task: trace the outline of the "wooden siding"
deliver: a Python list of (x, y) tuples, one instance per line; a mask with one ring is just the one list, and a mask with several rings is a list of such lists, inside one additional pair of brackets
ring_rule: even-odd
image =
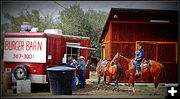
[[(90, 47), (90, 40), (88, 39), (74, 39), (69, 37), (55, 36), (48, 36), (47, 39), (47, 58), (48, 56), (48, 55), (52, 55), (52, 60), (47, 60), (47, 65), (51, 64), (52, 65), (61, 65), (62, 63), (62, 57), (63, 59), (65, 52), (66, 54), (66, 42), (80, 43), (81, 46)], [(90, 50), (88, 49), (80, 49), (80, 55), (84, 56), (87, 59), (88, 56), (90, 56)], [(55, 46), (57, 47), (54, 47)]]
[(130, 59), (134, 58), (135, 53), (134, 55), (135, 51), (135, 42), (134, 44), (130, 43), (113, 43), (112, 46), (112, 50), (111, 54), (112, 52), (112, 57), (114, 57), (117, 52), (120, 52), (120, 54)]
[(158, 61), (163, 63), (168, 62), (172, 63), (176, 63), (176, 57), (178, 56), (175, 56), (179, 53), (176, 53), (176, 45), (174, 44), (160, 44), (158, 47)]
[(107, 35), (104, 40), (105, 41), (109, 41), (110, 40), (109, 35), (109, 28), (107, 34)]
[[(176, 24), (145, 24), (139, 24), (123, 23), (113, 23), (112, 26), (112, 40), (115, 41), (131, 41), (129, 42), (136, 41), (177, 41), (178, 39), (178, 25)], [(170, 32), (171, 34), (171, 35), (169, 34)]]

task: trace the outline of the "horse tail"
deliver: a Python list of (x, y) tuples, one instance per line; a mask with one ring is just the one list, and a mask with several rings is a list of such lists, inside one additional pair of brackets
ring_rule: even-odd
[(166, 71), (164, 65), (160, 63), (160, 65), (162, 69), (163, 74), (165, 83), (168, 83), (166, 77)]
[(117, 64), (117, 76), (119, 79), (120, 80), (121, 73), (121, 69), (120, 64)]

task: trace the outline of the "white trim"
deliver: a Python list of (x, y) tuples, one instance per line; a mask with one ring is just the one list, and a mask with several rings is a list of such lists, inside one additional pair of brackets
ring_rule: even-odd
[(58, 29), (48, 29), (44, 30), (44, 33), (49, 34), (52, 35), (50, 34), (55, 35), (62, 35), (62, 30)]
[(150, 20), (150, 22), (156, 22), (165, 23), (169, 23), (171, 21), (167, 20)]
[(66, 42), (66, 45), (73, 45), (80, 46), (80, 43), (78, 43)]
[(82, 46), (70, 45), (65, 45), (68, 47), (72, 47), (82, 49), (86, 49), (95, 50), (95, 48), (91, 48)]
[(61, 35), (64, 37), (69, 37), (81, 39), (91, 39), (88, 37), (77, 36), (69, 35)]

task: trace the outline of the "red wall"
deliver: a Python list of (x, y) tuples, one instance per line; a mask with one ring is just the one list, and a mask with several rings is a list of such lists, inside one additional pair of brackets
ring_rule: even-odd
[(178, 25), (176, 24), (143, 24), (127, 23), (112, 23), (112, 41), (135, 41), (133, 42), (138, 41), (177, 41), (178, 39)]
[[(178, 29), (177, 24), (150, 24), (122, 23), (112, 23), (112, 32), (111, 43), (108, 43), (104, 44), (106, 49), (106, 52), (108, 52), (110, 51), (109, 45), (111, 44), (111, 56), (109, 56), (109, 53), (106, 53), (106, 56), (106, 57), (111, 58), (115, 55), (117, 51), (119, 51), (121, 55), (122, 55), (132, 60), (135, 56), (136, 41), (151, 41), (170, 42), (177, 42), (178, 40)], [(176, 44), (161, 44), (145, 43), (141, 43), (145, 46), (143, 47), (144, 51), (144, 55), (146, 59), (149, 59), (156, 60), (159, 62), (163, 63), (167, 71), (166, 73), (168, 82), (178, 82), (178, 65), (176, 62), (176, 54), (177, 56), (176, 49)], [(122, 71), (121, 82), (127, 82), (128, 80), (125, 75), (124, 71)], [(152, 77), (148, 77), (144, 80), (138, 80), (135, 82), (152, 82), (154, 81), (150, 78)], [(109, 34), (108, 32), (104, 40), (109, 40)], [(159, 81), (164, 82), (164, 81), (161, 76)]]

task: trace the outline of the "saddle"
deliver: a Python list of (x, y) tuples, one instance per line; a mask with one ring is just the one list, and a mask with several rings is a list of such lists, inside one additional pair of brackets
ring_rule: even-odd
[[(143, 59), (140, 63), (141, 70), (146, 68), (152, 65), (152, 63), (150, 59)], [(135, 62), (136, 62), (133, 58), (131, 61), (132, 69), (136, 68), (135, 67)]]
[(99, 62), (101, 63), (100, 66), (100, 74), (102, 74), (102, 70), (106, 70), (105, 69), (107, 66), (109, 62), (110, 61), (106, 61), (102, 60)]
[(141, 69), (142, 70), (152, 65), (152, 64), (151, 60), (147, 59), (148, 60), (144, 60), (140, 65)]

